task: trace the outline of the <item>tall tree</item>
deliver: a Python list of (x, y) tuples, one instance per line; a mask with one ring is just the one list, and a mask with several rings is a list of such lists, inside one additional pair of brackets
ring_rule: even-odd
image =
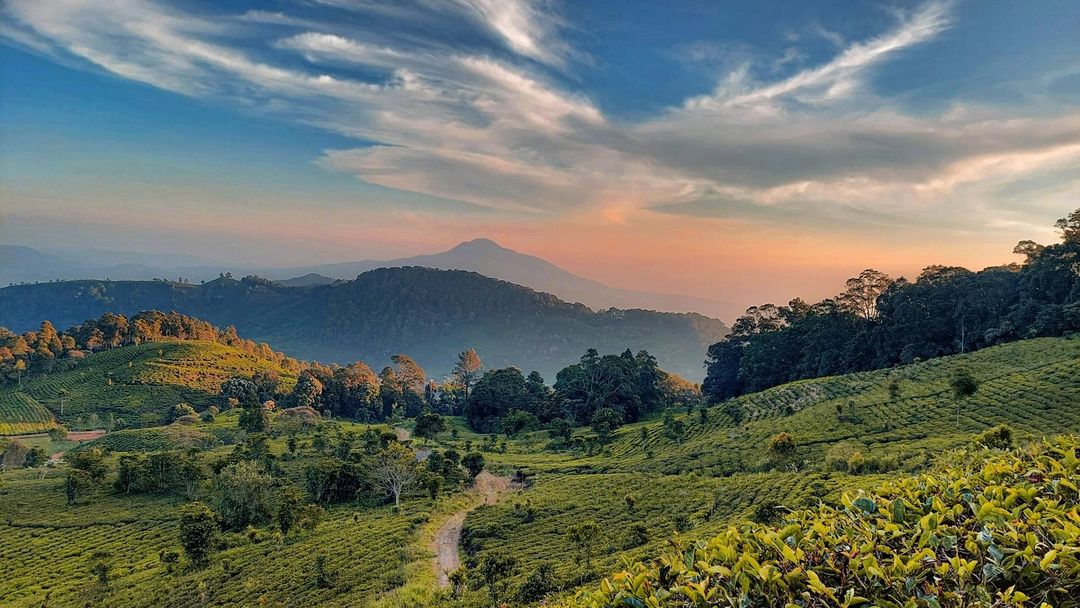
[(416, 485), (420, 477), (420, 470), (415, 455), (412, 451), (398, 443), (393, 443), (377, 454), (370, 470), (371, 479), (375, 485), (385, 496), (393, 498), (395, 507), (400, 507), (400, 498), (402, 494)]
[(411, 391), (415, 395), (423, 398), (427, 381), (426, 373), (421, 366), (408, 356), (403, 354), (396, 354), (391, 357), (391, 359), (396, 377), (403, 390)]
[(480, 378), (483, 372), (483, 365), (480, 358), (474, 349), (471, 348), (459, 354), (452, 373), (455, 380), (462, 389), (464, 393), (464, 398), (467, 399), (472, 388)]
[(1080, 207), (1067, 216), (1059, 219), (1055, 223), (1055, 228), (1061, 232), (1064, 242), (1069, 243), (1080, 243)]
[(837, 298), (840, 303), (864, 319), (869, 320), (877, 317), (877, 298), (882, 295), (893, 281), (889, 275), (873, 269), (865, 269), (858, 276), (848, 279), (846, 283), (846, 290)]
[(206, 564), (213, 546), (214, 540), (219, 528), (219, 516), (206, 505), (200, 502), (194, 502), (182, 506), (180, 510), (179, 535), (181, 545), (190, 562), (195, 566), (200, 567)]

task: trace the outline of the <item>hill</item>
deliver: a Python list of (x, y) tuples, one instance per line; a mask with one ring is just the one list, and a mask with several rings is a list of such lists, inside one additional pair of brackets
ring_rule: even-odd
[[(508, 476), (522, 470), (530, 483), (492, 504), (478, 505), (451, 485), (434, 501), (414, 490), (398, 512), (352, 500), (331, 506), (321, 527), (283, 540), (270, 525), (226, 534), (207, 569), (173, 568), (158, 555), (177, 546), (178, 495), (126, 494), (101, 486), (72, 506), (65, 505), (62, 475), (22, 470), (1, 472), (0, 508), (11, 515), (0, 524), (0, 536), (12, 546), (32, 546), (30, 560), (21, 551), (0, 552), (0, 568), (10, 575), (0, 586), (0, 604), (37, 607), (49, 593), (51, 606), (82, 606), (85, 592), (102, 593), (109, 606), (132, 607), (153, 603), (174, 606), (267, 604), (405, 606), (478, 608), (492, 605), (482, 566), (512, 555), (515, 564), (495, 579), (499, 601), (514, 606), (534, 605), (539, 598), (594, 587), (600, 578), (624, 568), (626, 561), (645, 564), (670, 552), (672, 535), (678, 533), (677, 547), (693, 548), (753, 519), (751, 531), (776, 534), (772, 525), (786, 517), (811, 518), (821, 513), (854, 523), (872, 499), (876, 514), (891, 516), (895, 495), (880, 492), (843, 498), (844, 492), (877, 488), (890, 479), (911, 490), (910, 473), (923, 474), (949, 449), (973, 446), (973, 436), (1004, 422), (1012, 426), (1015, 441), (1080, 430), (1080, 339), (1057, 338), (1023, 341), (894, 369), (795, 382), (697, 411), (669, 411), (670, 416), (618, 428), (610, 444), (596, 444), (590, 429), (576, 429), (571, 443), (554, 442), (544, 431), (504, 439), (472, 433), (458, 417), (424, 447), (428, 456), (452, 448), (456, 453), (481, 452), (489, 471)], [(196, 447), (208, 464), (244, 458), (246, 444), (224, 445), (239, 439), (236, 414), (221, 414), (212, 422), (109, 434), (92, 444), (121, 452)], [(315, 433), (301, 432), (293, 454), (282, 435), (267, 444), (277, 475), (303, 485), (308, 465), (327, 462), (329, 451), (314, 447), (318, 436), (335, 451), (350, 441), (353, 455), (364, 452), (364, 425), (326, 421)], [(455, 514), (462, 519), (463, 561), (470, 582), (458, 593), (436, 586), (428, 546), (436, 530)], [(93, 547), (113, 556), (108, 590), (92, 587), (88, 558), (69, 555)], [(976, 378), (979, 389), (962, 404), (959, 426), (950, 382), (960, 369)], [(779, 459), (768, 450), (769, 438), (783, 431), (794, 436), (795, 452)], [(595, 522), (585, 545), (575, 542), (567, 532)], [(335, 578), (324, 586), (316, 575), (318, 555)], [(905, 513), (927, 515), (925, 500), (905, 502)], [(1021, 467), (1025, 475), (1036, 466), (1056, 470), (1045, 457)], [(964, 507), (964, 535), (983, 531), (969, 526), (973, 511)], [(897, 521), (866, 521), (881, 530)], [(208, 480), (201, 491), (209, 501), (214, 488)], [(985, 520), (996, 540), (998, 520)], [(879, 559), (882, 568), (893, 568), (891, 559)], [(899, 395), (888, 388), (899, 377)]]
[(50, 371), (24, 379), (21, 392), (14, 386), (5, 387), (0, 394), (0, 434), (22, 434), (48, 429), (58, 420), (71, 428), (93, 428), (105, 426), (109, 419), (123, 419), (128, 425), (161, 424), (168, 409), (182, 401), (201, 408), (214, 404), (222, 381), (233, 376), (249, 376), (261, 370), (278, 372), (286, 388), (295, 382), (295, 374), (268, 360), (231, 346), (209, 341), (161, 341), (110, 349), (78, 359), (61, 359)]
[[(1063, 433), (1080, 433), (1080, 339), (1055, 338), (1024, 341), (884, 371), (861, 373), (791, 383), (708, 408), (704, 422), (699, 411), (672, 415), (684, 432), (670, 432), (670, 424), (657, 420), (620, 427), (612, 443), (595, 453), (566, 458), (534, 453), (492, 456), (498, 462), (527, 469), (537, 481), (526, 497), (533, 511), (526, 517), (522, 503), (505, 503), (471, 513), (466, 520), (466, 548), (477, 562), (500, 551), (518, 556), (519, 584), (544, 562), (553, 563), (559, 580), (589, 581), (574, 562), (575, 549), (564, 531), (592, 518), (602, 530), (596, 562), (599, 573), (615, 571), (623, 561), (654, 558), (675, 530), (690, 539), (706, 538), (741, 520), (771, 520), (771, 513), (815, 505), (822, 500), (837, 504), (841, 490), (872, 488), (887, 480), (926, 470), (943, 452), (972, 445), (973, 436), (1001, 424), (1009, 424), (1018, 442)], [(962, 404), (959, 425), (949, 380), (962, 368), (979, 380), (979, 390)], [(796, 443), (795, 454), (777, 459), (767, 450), (771, 437), (787, 432)], [(890, 398), (887, 384), (894, 378), (901, 379), (901, 396)], [(637, 541), (633, 533), (634, 524), (645, 527)], [(627, 494), (636, 500), (628, 510)]]
[(568, 302), (579, 302), (594, 309), (619, 308), (647, 309), (670, 312), (695, 312), (719, 318), (727, 317), (737, 312), (727, 303), (700, 297), (615, 288), (598, 281), (581, 277), (538, 257), (521, 253), (505, 247), (490, 239), (479, 238), (461, 243), (446, 251), (434, 254), (387, 260), (372, 260), (268, 271), (270, 277), (297, 277), (285, 281), (293, 285), (299, 278), (311, 285), (321, 274), (324, 283), (334, 279), (351, 279), (364, 272), (378, 268), (417, 266), (447, 270), (466, 270), (552, 294)]
[(719, 318), (731, 317), (740, 312), (725, 302), (692, 296), (615, 288), (598, 281), (581, 277), (538, 257), (524, 254), (502, 246), (489, 239), (481, 238), (461, 243), (446, 251), (432, 254), (385, 260), (367, 260), (286, 268), (240, 266), (226, 263), (214, 264), (189, 256), (106, 252), (68, 252), (44, 253), (31, 248), (0, 245), (0, 284), (88, 279), (134, 280), (181, 277), (192, 281), (211, 280), (224, 273), (243, 275), (258, 274), (290, 286), (310, 286), (355, 279), (358, 275), (375, 269), (417, 266), (447, 270), (466, 270), (549, 293), (569, 302), (580, 302), (594, 309), (635, 308), (672, 312), (695, 312)]
[(269, 343), (293, 356), (330, 362), (364, 360), (377, 365), (397, 353), (406, 352), (435, 375), (448, 372), (456, 354), (466, 347), (475, 347), (489, 367), (514, 365), (537, 370), (549, 378), (591, 346), (608, 353), (644, 349), (655, 355), (663, 368), (696, 381), (703, 377), (702, 352), (728, 331), (720, 321), (697, 314), (660, 313), (642, 310), (608, 310), (595, 312), (582, 305), (566, 303), (553, 296), (470, 272), (408, 267), (369, 271), (350, 281), (307, 287), (290, 287), (252, 276), (239, 281), (224, 277), (201, 285), (160, 281), (78, 281), (12, 286), (0, 290), (0, 325), (18, 331), (35, 327), (45, 318), (62, 327), (108, 312), (129, 314), (146, 309), (173, 310), (201, 318), (220, 326), (234, 325), (241, 334)]

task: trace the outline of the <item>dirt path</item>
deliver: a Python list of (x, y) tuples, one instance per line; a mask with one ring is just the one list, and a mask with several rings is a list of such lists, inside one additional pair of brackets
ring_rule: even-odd
[(477, 476), (474, 487), (469, 491), (481, 495), (483, 502), (454, 514), (437, 530), (431, 548), (435, 555), (435, 567), (439, 586), (445, 588), (449, 586), (449, 574), (460, 567), (459, 547), (464, 520), (469, 512), (480, 504), (495, 504), (501, 495), (509, 489), (509, 480), (484, 471)]

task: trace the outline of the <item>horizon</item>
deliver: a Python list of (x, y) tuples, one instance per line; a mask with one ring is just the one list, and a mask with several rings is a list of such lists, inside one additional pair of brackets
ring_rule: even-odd
[(839, 293), (845, 279), (868, 267), (911, 278), (931, 263), (979, 269), (1020, 260), (1010, 253), (1017, 240), (1057, 241), (1052, 225), (1080, 200), (1080, 43), (1074, 35), (1080, 7), (951, 2), (835, 3), (724, 6), (695, 2), (661, 12), (644, 3), (622, 12), (619, 3), (503, 2), (406, 3), (114, 2), (41, 3), (12, 0), (3, 9), (0, 104), (0, 241), (48, 251), (64, 248), (192, 255), (219, 264), (278, 268), (432, 254), (480, 237), (613, 287), (697, 296), (746, 306), (801, 297), (811, 302)]

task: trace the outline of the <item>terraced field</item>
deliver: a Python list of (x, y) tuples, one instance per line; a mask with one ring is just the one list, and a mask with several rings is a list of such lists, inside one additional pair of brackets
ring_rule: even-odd
[[(594, 575), (610, 572), (625, 560), (649, 559), (664, 550), (671, 535), (677, 533), (693, 538), (702, 538), (736, 520), (751, 517), (757, 504), (771, 503), (801, 506), (819, 498), (838, 498), (841, 489), (873, 485), (879, 478), (831, 474), (762, 473), (721, 478), (631, 473), (567, 475), (539, 474), (532, 489), (517, 493), (497, 505), (477, 508), (466, 519), (463, 541), (465, 551), (476, 563), (492, 552), (504, 552), (518, 558), (519, 575), (513, 580), (518, 583), (543, 563), (550, 563), (562, 582), (577, 582), (583, 568), (575, 563), (576, 550), (565, 533), (573, 526), (592, 519), (602, 527), (593, 561)], [(644, 526), (648, 538), (638, 537), (635, 526)], [(631, 496), (634, 505), (630, 508), (625, 497)]]
[(42, 404), (25, 393), (13, 393), (0, 395), (0, 435), (18, 435), (38, 433), (46, 431), (56, 426), (52, 413)]
[(24, 380), (22, 392), (6, 389), (0, 395), (0, 434), (37, 432), (50, 427), (53, 415), (70, 428), (87, 428), (104, 424), (110, 415), (134, 423), (159, 423), (164, 412), (174, 404), (185, 401), (199, 407), (210, 405), (222, 382), (230, 376), (249, 376), (257, 371), (273, 369), (279, 372), (286, 390), (295, 382), (295, 375), (283, 370), (273, 362), (229, 346), (213, 342), (166, 341), (147, 343), (95, 353), (79, 360), (61, 360), (50, 372)]
[[(738, 398), (734, 404), (747, 413), (738, 425), (718, 406), (711, 408), (707, 423), (701, 424), (698, 412), (683, 416), (688, 433), (681, 443), (665, 436), (661, 424), (655, 421), (621, 428), (608, 458), (593, 461), (599, 470), (651, 471), (669, 474), (696, 471), (711, 475), (724, 475), (761, 466), (766, 443), (772, 435), (784, 431), (792, 433), (799, 445), (799, 457), (813, 468), (821, 462), (828, 447), (844, 442), (858, 445), (867, 455), (895, 461), (898, 468), (911, 471), (924, 465), (926, 456), (967, 443), (971, 435), (1005, 422), (1022, 436), (1036, 437), (1051, 433), (1080, 432), (1080, 338), (1048, 338), (1018, 342), (964, 355), (937, 359), (900, 368), (797, 382)], [(959, 404), (959, 420), (949, 381), (958, 369), (966, 369), (981, 383), (977, 393)], [(900, 396), (891, 400), (887, 385), (894, 378), (899, 380)], [(643, 443), (640, 428), (646, 428), (647, 438)]]
[[(1021, 342), (892, 370), (798, 382), (736, 400), (744, 418), (737, 423), (726, 413), (732, 404), (714, 405), (703, 423), (698, 412), (678, 414), (688, 430), (682, 440), (668, 436), (660, 419), (620, 428), (611, 443), (593, 455), (550, 449), (546, 431), (495, 442), (462, 428), (460, 419), (450, 420), (456, 439), (447, 432), (427, 447), (483, 450), (490, 471), (506, 476), (523, 467), (530, 475), (531, 487), (470, 511), (464, 520), (463, 560), (474, 576), (458, 600), (436, 588), (429, 546), (435, 529), (455, 511), (474, 507), (459, 493), (435, 501), (412, 495), (401, 513), (349, 504), (334, 508), (317, 531), (282, 542), (269, 532), (229, 535), (229, 548), (217, 551), (207, 571), (167, 573), (156, 554), (164, 547), (176, 548), (178, 498), (124, 497), (103, 488), (74, 507), (65, 506), (60, 471), (52, 471), (44, 480), (25, 470), (3, 472), (0, 499), (0, 572), (10, 573), (10, 584), (0, 585), (0, 606), (83, 606), (91, 593), (100, 593), (88, 571), (87, 554), (98, 547), (114, 554), (113, 582), (101, 606), (378, 606), (382, 608), (441, 606), (472, 608), (491, 605), (475, 566), (496, 554), (512, 555), (518, 563), (505, 595), (510, 599), (543, 563), (553, 564), (556, 581), (568, 590), (618, 569), (624, 560), (648, 559), (664, 552), (673, 531), (690, 540), (708, 537), (737, 520), (769, 518), (789, 508), (836, 501), (841, 490), (876, 487), (882, 480), (922, 469), (943, 450), (971, 444), (973, 435), (1001, 422), (1008, 423), (1021, 438), (1080, 431), (1080, 339), (1050, 339)], [(210, 446), (207, 459), (224, 458), (233, 449), (217, 440), (236, 432), (236, 413), (227, 411), (211, 422), (112, 433), (92, 443), (116, 452), (161, 450), (188, 445)], [(874, 475), (830, 471), (825, 456), (839, 444), (852, 446), (880, 465)], [(583, 574), (567, 530), (589, 520), (599, 525), (590, 573)], [(767, 461), (767, 439), (783, 430), (794, 434), (798, 456), (781, 467)], [(962, 367), (980, 381), (977, 393), (960, 404), (959, 426), (949, 380)], [(304, 461), (313, 457), (312, 437), (300, 437), (301, 459), (280, 459), (283, 475), (302, 485)], [(193, 385), (205, 381), (184, 376), (187, 364), (150, 366), (162, 384), (125, 385), (171, 387), (168, 377)], [(323, 554), (335, 584), (325, 589), (315, 584), (314, 559)], [(330, 422), (323, 427), (361, 434), (366, 425)], [(285, 437), (275, 437), (269, 446), (278, 455), (285, 452)], [(888, 384), (899, 378), (899, 396), (890, 396)]]
[[(360, 606), (379, 593), (403, 585), (405, 567), (416, 558), (408, 548), (416, 530), (425, 522), (431, 501), (408, 501), (402, 514), (392, 514), (386, 508), (361, 510), (346, 507), (333, 510), (317, 530), (282, 542), (266, 533), (254, 541), (239, 533), (229, 540), (236, 545), (215, 555), (214, 565), (204, 572), (168, 574), (157, 556), (160, 549), (177, 547), (177, 509), (180, 499), (116, 495), (104, 488), (75, 506), (65, 506), (62, 479), (57, 473), (42, 481), (27, 471), (5, 474), (5, 489), (0, 495), (0, 511), (6, 515), (0, 523), (0, 569), (6, 576), (0, 588), (0, 605), (7, 607), (80, 606), (100, 592), (93, 587), (87, 560), (92, 551), (107, 551), (114, 557), (111, 590), (96, 605), (116, 607), (175, 606), (257, 606), (261, 605)], [(315, 584), (315, 555), (324, 555), (337, 583), (331, 589), (320, 589)]]

